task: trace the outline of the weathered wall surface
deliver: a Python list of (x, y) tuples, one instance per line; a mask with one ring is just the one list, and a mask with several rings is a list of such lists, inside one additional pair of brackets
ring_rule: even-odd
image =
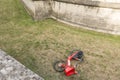
[(94, 30), (105, 32), (116, 34), (120, 34), (120, 9), (104, 8), (99, 7), (87, 6), (75, 4), (73, 4), (62, 2), (54, 1), (52, 4), (52, 8), (53, 12), (52, 15), (57, 18), (74, 24), (82, 25), (87, 28), (90, 28)]
[(45, 0), (34, 1), (30, 0), (21, 0), (25, 5), (25, 7), (28, 12), (33, 18), (33, 19), (37, 20), (41, 20), (47, 18), (51, 17), (50, 16), (51, 10), (49, 1)]
[(36, 20), (40, 20), (41, 18), (41, 20), (47, 18), (49, 18), (51, 14), (51, 10), (50, 3), (49, 1), (34, 1), (35, 11), (35, 18)]
[(89, 6), (98, 7), (109, 8), (120, 9), (120, 3), (119, 5), (120, 1), (120, 0), (53, 0), (55, 1), (67, 3), (77, 4), (80, 5)]
[[(83, 26), (83, 28), (86, 28), (98, 31), (110, 33), (115, 34), (120, 34), (120, 4), (120, 0), (39, 0), (35, 0), (31, 2), (34, 5), (34, 9), (32, 5), (31, 11), (32, 10), (33, 10), (34, 16), (35, 19), (37, 20), (46, 18), (50, 17), (62, 20), (62, 21), (78, 25)], [(25, 0), (24, 0), (25, 2), (27, 1)], [(27, 5), (29, 4), (27, 3), (26, 3)]]
[(35, 13), (35, 8), (34, 4), (32, 0), (21, 0), (24, 5), (24, 6), (30, 15), (34, 17)]

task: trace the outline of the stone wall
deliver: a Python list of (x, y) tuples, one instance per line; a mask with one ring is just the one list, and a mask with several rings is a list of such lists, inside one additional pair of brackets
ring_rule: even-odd
[(34, 16), (36, 20), (41, 20), (47, 18), (49, 18), (51, 14), (51, 10), (50, 3), (49, 1), (34, 1), (35, 11), (35, 16)]
[(120, 34), (120, 17), (119, 19), (120, 15), (120, 9), (116, 9), (106, 8), (99, 7), (87, 6), (75, 4), (66, 3), (62, 2), (54, 1), (52, 4), (52, 12), (53, 10), (52, 16), (56, 17), (57, 18), (68, 22), (71, 23), (79, 25), (83, 25), (84, 28), (87, 28), (103, 32), (111, 33), (116, 34)]
[(25, 67), (25, 66), (20, 63), (16, 60), (10, 56), (6, 54), (6, 53), (1, 50), (0, 51), (0, 80), (44, 80), (44, 79), (33, 72)]
[(28, 0), (21, 0), (23, 4), (24, 4), (27, 11), (33, 18), (33, 19), (38, 20), (42, 20), (46, 18), (50, 18), (49, 17), (51, 13), (51, 11), (50, 2), (47, 0), (40, 0), (36, 1)]
[(34, 18), (37, 20), (47, 18), (51, 18), (49, 17), (56, 19), (60, 21), (65, 22), (72, 24), (74, 24), (80, 27), (82, 25), (83, 28), (91, 29), (97, 31), (110, 33), (115, 34), (120, 34), (120, 16), (120, 0), (38, 0), (36, 1), (32, 1), (33, 4), (35, 8), (35, 13), (33, 9), (34, 14)]
[(87, 6), (98, 7), (109, 8), (120, 9), (120, 3), (119, 5), (120, 1), (120, 0), (115, 1), (117, 0), (53, 0), (55, 1), (67, 3), (68, 3), (72, 4), (70, 3), (75, 4)]

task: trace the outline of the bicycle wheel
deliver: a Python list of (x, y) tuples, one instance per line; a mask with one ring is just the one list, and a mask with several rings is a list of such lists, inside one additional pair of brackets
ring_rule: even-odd
[(62, 67), (63, 63), (65, 66), (65, 62), (63, 61), (57, 61), (53, 64), (53, 68), (58, 72), (63, 72), (65, 69), (66, 68)]

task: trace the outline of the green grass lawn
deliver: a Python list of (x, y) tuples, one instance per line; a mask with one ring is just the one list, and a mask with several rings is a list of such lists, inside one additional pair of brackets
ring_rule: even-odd
[[(0, 49), (1, 49), (7, 52), (7, 53), (15, 58), (27, 67), (34, 71), (36, 73), (43, 77), (46, 80), (119, 80), (120, 78), (120, 36), (111, 35), (82, 29), (73, 27), (56, 21), (51, 19), (36, 22), (31, 19), (31, 18), (26, 12), (19, 0), (0, 0)], [(55, 72), (52, 66), (53, 62), (61, 59), (65, 60), (69, 52), (74, 49), (82, 49), (85, 55), (85, 60), (83, 64), (79, 65), (77, 69), (80, 70), (80, 74), (69, 77), (64, 76), (64, 73), (59, 73)]]

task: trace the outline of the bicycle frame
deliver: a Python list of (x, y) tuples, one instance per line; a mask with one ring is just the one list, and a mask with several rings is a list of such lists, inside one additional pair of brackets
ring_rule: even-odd
[(62, 65), (63, 68), (65, 68), (64, 73), (65, 71), (66, 76), (70, 76), (74, 74), (77, 74), (77, 71), (75, 71), (75, 67), (71, 66), (71, 61), (74, 56), (79, 52), (77, 50), (76, 52), (69, 56), (67, 60), (67, 63)]

